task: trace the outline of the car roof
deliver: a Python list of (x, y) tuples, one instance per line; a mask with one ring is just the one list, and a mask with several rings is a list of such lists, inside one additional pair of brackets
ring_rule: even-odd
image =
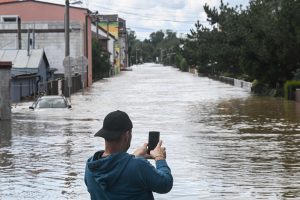
[(55, 95), (52, 95), (48, 96), (43, 96), (39, 98), (44, 99), (58, 98), (64, 98), (62, 99), (66, 98), (63, 96)]

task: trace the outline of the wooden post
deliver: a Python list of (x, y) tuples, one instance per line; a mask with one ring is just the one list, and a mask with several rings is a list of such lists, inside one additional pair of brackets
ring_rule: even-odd
[(11, 72), (12, 62), (0, 62), (0, 120), (10, 120), (11, 118), (11, 101), (10, 88), (11, 76)]

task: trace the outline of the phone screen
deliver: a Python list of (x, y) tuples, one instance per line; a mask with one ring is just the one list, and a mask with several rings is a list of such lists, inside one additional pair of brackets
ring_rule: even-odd
[(148, 143), (148, 149), (147, 153), (150, 154), (150, 151), (154, 149), (157, 145), (159, 141), (160, 133), (161, 132), (155, 131), (151, 131), (149, 132)]

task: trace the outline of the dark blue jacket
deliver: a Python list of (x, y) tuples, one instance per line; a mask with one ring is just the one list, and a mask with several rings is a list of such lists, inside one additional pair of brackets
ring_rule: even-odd
[(173, 179), (170, 168), (168, 166), (165, 160), (156, 161), (156, 169), (150, 162), (143, 158), (135, 157), (126, 153), (119, 153), (113, 154), (107, 157), (101, 157), (104, 151), (100, 151), (95, 153), (93, 157), (89, 158), (86, 165), (85, 175), (84, 179), (92, 200), (107, 200), (105, 199), (114, 200), (154, 200), (152, 192), (162, 193), (166, 193), (170, 191), (173, 185)]

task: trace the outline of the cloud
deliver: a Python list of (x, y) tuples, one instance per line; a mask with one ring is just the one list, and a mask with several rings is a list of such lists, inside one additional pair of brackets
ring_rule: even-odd
[[(198, 19), (203, 24), (207, 25), (206, 16), (203, 7), (206, 2), (209, 6), (218, 8), (220, 4), (220, 0), (144, 0), (110, 0), (109, 2), (105, 0), (83, 0), (85, 4), (82, 4), (93, 11), (97, 10), (101, 14), (118, 14), (121, 18), (125, 19), (128, 27), (135, 31), (138, 38), (143, 39), (148, 36), (154, 31), (170, 29), (179, 33), (188, 33), (190, 29), (195, 27), (193, 26)], [(222, 0), (227, 3), (231, 6), (240, 5), (247, 5), (249, 0)], [(42, 0), (45, 1), (64, 4), (65, 0)]]
[(162, 0), (160, 1), (156, 1), (158, 6), (161, 7), (169, 8), (170, 10), (170, 8), (173, 9), (183, 9), (181, 8), (185, 7), (186, 1), (184, 0), (172, 0), (174, 1), (166, 0)]

